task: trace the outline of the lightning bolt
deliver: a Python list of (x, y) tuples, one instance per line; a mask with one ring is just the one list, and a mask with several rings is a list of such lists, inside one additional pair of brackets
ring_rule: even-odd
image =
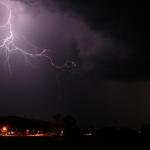
[[(55, 67), (56, 69), (60, 69), (65, 70), (69, 69), (73, 67), (76, 67), (76, 63), (72, 61), (67, 61), (61, 66), (55, 64), (53, 58), (46, 53), (50, 50), (46, 49), (41, 49), (37, 47), (33, 44), (28, 41), (25, 37), (21, 35), (18, 39), (18, 36), (14, 33), (13, 29), (12, 20), (12, 14), (13, 16), (12, 10), (7, 3), (1, 2), (0, 3), (0, 4), (6, 7), (9, 13), (9, 15), (7, 21), (4, 25), (0, 26), (0, 30), (5, 30), (7, 31), (7, 35), (0, 41), (0, 52), (2, 52), (3, 51), (6, 57), (6, 62), (8, 66), (9, 71), (12, 75), (11, 63), (10, 59), (12, 52), (16, 52), (14, 51), (21, 53), (23, 56), (25, 60), (25, 62), (30, 62), (29, 59), (36, 58), (40, 58), (40, 57), (44, 58), (49, 62), (51, 66)], [(23, 40), (31, 46), (33, 47), (33, 49), (38, 53), (31, 53), (32, 49), (31, 48), (30, 52), (29, 52), (24, 49), (17, 46), (16, 42), (19, 38), (19, 41), (21, 36), (21, 40)], [(41, 52), (38, 52), (39, 51)]]

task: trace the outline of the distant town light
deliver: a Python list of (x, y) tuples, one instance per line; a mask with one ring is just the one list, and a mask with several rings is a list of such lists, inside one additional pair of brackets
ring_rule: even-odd
[(64, 132), (65, 131), (61, 130), (60, 135), (61, 136), (63, 136)]
[(6, 126), (3, 126), (1, 129), (2, 135), (7, 135), (8, 129)]
[(28, 128), (26, 131), (26, 135), (29, 135), (30, 131)]
[(8, 130), (6, 126), (5, 126), (3, 127), (2, 128), (2, 132), (7, 132), (7, 130)]
[(92, 133), (85, 133), (82, 135), (87, 136), (92, 136)]

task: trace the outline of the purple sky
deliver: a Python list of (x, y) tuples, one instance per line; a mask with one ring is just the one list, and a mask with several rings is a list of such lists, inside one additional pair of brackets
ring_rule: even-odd
[[(0, 81), (1, 104), (0, 109), (0, 114), (5, 115), (18, 115), (49, 120), (51, 116), (57, 113), (68, 114), (74, 115), (82, 125), (88, 125), (93, 124), (97, 126), (105, 126), (110, 125), (136, 127), (149, 122), (149, 92), (150, 84), (148, 80), (136, 80), (139, 76), (138, 72), (143, 72), (136, 69), (136, 61), (135, 55), (139, 55), (141, 51), (135, 49), (136, 38), (132, 41), (130, 29), (132, 26), (129, 18), (117, 16), (115, 10), (111, 17), (110, 9), (103, 4), (98, 13), (92, 12), (93, 7), (98, 8), (97, 4), (89, 6), (89, 11), (85, 8), (89, 5), (82, 6), (82, 2), (76, 3), (76, 5), (72, 2), (49, 1), (48, 5), (45, 6), (46, 1), (39, 0), (32, 3), (25, 3), (21, 1), (14, 1), (8, 2), (11, 4), (13, 15), (12, 23), (14, 32), (20, 38), (16, 42), (18, 46), (21, 46), (25, 51), (34, 52), (29, 46), (20, 36), (24, 36), (29, 41), (40, 48), (45, 48), (49, 50), (47, 54), (53, 58), (56, 64), (61, 65), (67, 60), (73, 61), (77, 64), (77, 68), (72, 73), (55, 69), (42, 59), (31, 59), (30, 64), (26, 64), (21, 54), (16, 53), (12, 54), (11, 59), (13, 75), (9, 75), (5, 64), (3, 64), (4, 56), (0, 55), (1, 70)], [(4, 23), (7, 17), (7, 10), (0, 5), (0, 25)], [(5, 35), (5, 31), (0, 31), (0, 40)], [(117, 9), (121, 16), (122, 10)], [(95, 19), (97, 21), (95, 24), (94, 17), (99, 19)], [(77, 11), (81, 9), (83, 11)]]

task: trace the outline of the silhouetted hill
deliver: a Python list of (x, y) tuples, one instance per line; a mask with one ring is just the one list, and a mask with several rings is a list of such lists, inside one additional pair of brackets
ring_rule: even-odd
[(50, 122), (43, 121), (39, 120), (30, 119), (21, 117), (10, 116), (6, 116), (4, 117), (0, 117), (0, 126), (4, 126), (4, 125), (9, 127), (12, 128), (17, 128), (19, 130), (34, 129), (42, 130), (43, 131), (47, 132), (48, 129), (49, 131), (51, 126)]

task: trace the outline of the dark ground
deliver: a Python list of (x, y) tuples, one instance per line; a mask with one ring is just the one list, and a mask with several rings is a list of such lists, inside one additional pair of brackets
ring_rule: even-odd
[(146, 140), (146, 136), (138, 135), (118, 135), (120, 136), (112, 135), (114, 136), (110, 135), (111, 136), (105, 135), (107, 136), (93, 137), (88, 137), (77, 139), (69, 139), (59, 138), (41, 137), (0, 137), (0, 147), (20, 149), (27, 148), (25, 147), (37, 149), (39, 148), (46, 149), (50, 149), (52, 148), (57, 149), (55, 148), (62, 149), (81, 149), (79, 148), (86, 149), (101, 149), (102, 147), (107, 148), (120, 148), (118, 149), (136, 147), (140, 146), (141, 143), (146, 142), (148, 143), (148, 139), (150, 138), (147, 138), (147, 141), (143, 139), (145, 138)]

